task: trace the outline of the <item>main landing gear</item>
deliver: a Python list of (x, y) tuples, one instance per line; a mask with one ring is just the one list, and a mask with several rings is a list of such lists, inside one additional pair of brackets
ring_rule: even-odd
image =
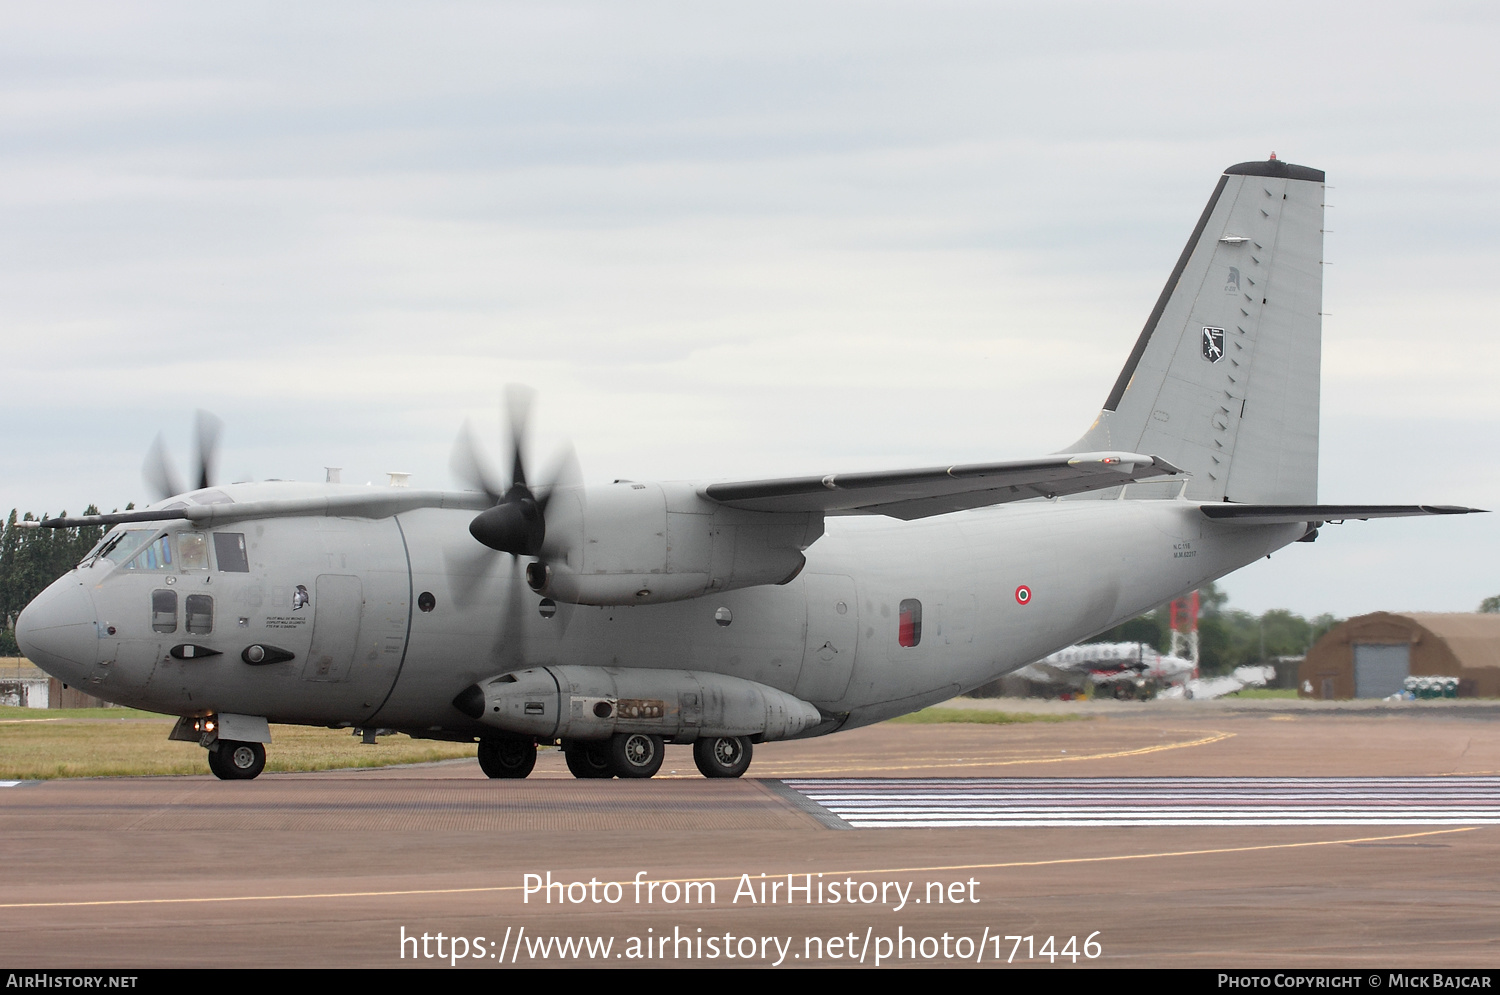
[(526, 778), (535, 767), (537, 753), (535, 741), (531, 739), (509, 738), (483, 738), (478, 743), (478, 761), (483, 772), (490, 778)]
[(753, 754), (753, 745), (748, 737), (710, 737), (697, 740), (693, 748), (695, 763), (701, 773), (707, 778), (737, 778), (744, 774), (750, 764)]
[(610, 741), (565, 741), (562, 747), (567, 765), (571, 773), (578, 779), (603, 778), (610, 778), (615, 775), (611, 766), (609, 749)]
[(241, 742), (225, 740), (218, 740), (208, 747), (208, 761), (210, 769), (218, 778), (226, 780), (246, 780), (255, 778), (263, 771), (266, 761), (266, 753), (263, 744), (256, 742)]
[(563, 750), (569, 769), (576, 778), (648, 778), (657, 773), (663, 763), (664, 741), (662, 737), (644, 733), (616, 733), (608, 740), (586, 741), (564, 741)]
[[(562, 747), (569, 770), (577, 778), (650, 778), (660, 770), (664, 757), (664, 740), (660, 736), (637, 732), (617, 734), (607, 740), (583, 741), (564, 741)], [(750, 737), (709, 737), (697, 740), (693, 748), (695, 763), (705, 778), (734, 778), (743, 775), (749, 767), (754, 752)]]
[(637, 733), (616, 733), (609, 741), (610, 766), (615, 776), (623, 778), (648, 778), (657, 773), (663, 763), (664, 742), (661, 736)]

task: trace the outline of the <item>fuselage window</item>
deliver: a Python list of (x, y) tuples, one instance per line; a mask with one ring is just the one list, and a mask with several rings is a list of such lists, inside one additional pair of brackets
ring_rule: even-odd
[(179, 565), (182, 570), (207, 570), (209, 566), (207, 541), (204, 532), (185, 532), (178, 535), (178, 543)]
[(172, 548), (169, 536), (163, 535), (152, 542), (132, 560), (126, 564), (125, 569), (142, 570), (168, 570), (173, 568)]
[(177, 628), (177, 595), (175, 591), (165, 590), (154, 590), (151, 597), (152, 611), (152, 630), (161, 633), (168, 633), (175, 632)]
[(248, 558), (244, 533), (214, 533), (214, 546), (219, 570), (229, 572), (249, 572)]
[(921, 638), (921, 623), (922, 607), (920, 601), (916, 599), (905, 599), (900, 604), (899, 611), (898, 634), (899, 645), (906, 647), (913, 647), (919, 645)]
[(212, 596), (200, 594), (196, 595), (188, 595), (185, 600), (186, 616), (186, 629), (189, 634), (205, 635), (211, 633), (213, 628), (213, 615), (214, 609)]

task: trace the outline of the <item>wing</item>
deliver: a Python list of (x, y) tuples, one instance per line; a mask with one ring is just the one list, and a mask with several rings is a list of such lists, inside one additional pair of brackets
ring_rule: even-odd
[[(1159, 457), (1123, 452), (1054, 455), (1033, 460), (758, 481), (714, 483), (699, 489), (705, 498), (730, 507), (773, 513), (878, 514), (909, 520), (1007, 502), (1087, 492), (1152, 477), (1175, 475), (1184, 472)], [(480, 492), (448, 492), (397, 488), (353, 489), (257, 500), (196, 504), (179, 500), (156, 509), (23, 523), (28, 527), (60, 528), (183, 519), (204, 526), (257, 518), (339, 515), (380, 518), (423, 508), (458, 508), (482, 511), (493, 505), (493, 499)]]
[(1141, 479), (1180, 474), (1181, 470), (1160, 458), (1123, 451), (1056, 455), (1031, 460), (756, 481), (713, 483), (701, 489), (703, 496), (729, 507), (771, 513), (879, 514), (909, 520), (997, 504), (1043, 497), (1048, 498), (1111, 487)]
[(306, 496), (249, 501), (196, 504), (176, 500), (165, 507), (140, 511), (52, 519), (16, 524), (31, 528), (66, 528), (94, 525), (109, 526), (126, 523), (183, 520), (206, 526), (257, 518), (340, 516), (382, 518), (423, 508), (457, 508), (482, 511), (493, 504), (492, 499), (480, 492), (452, 492), (398, 488), (348, 488), (346, 493), (323, 493)]
[(1386, 518), (1483, 513), (1487, 510), (1459, 506), (1437, 505), (1270, 505), (1215, 503), (1202, 505), (1200, 511), (1210, 519), (1250, 525), (1317, 523)]

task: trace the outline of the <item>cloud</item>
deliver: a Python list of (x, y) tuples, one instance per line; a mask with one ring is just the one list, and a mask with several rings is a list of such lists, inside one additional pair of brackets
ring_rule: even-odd
[[(0, 478), (0, 504), (38, 510), (140, 499), (139, 460), (160, 428), (186, 454), (191, 409), (204, 406), (226, 417), (226, 472), (320, 480), (325, 463), (344, 464), (348, 481), (406, 468), (420, 484), (446, 485), (448, 447), (465, 416), (492, 426), (502, 384), (522, 380), (539, 388), (539, 442), (574, 438), (589, 477), (763, 476), (1024, 456), (1070, 443), (1096, 412), (1221, 168), (1268, 152), (1330, 170), (1324, 409), (1324, 494), (1381, 502), (1430, 482), (1429, 500), (1453, 499), (1492, 432), (1490, 317), (1496, 312), (1494, 18), (1479, 7), (1372, 7), (1356, 20), (1335, 9), (1275, 6), (1263, 15), (1298, 25), (1271, 35), (1201, 5), (775, 4), (729, 10), (686, 4), (455, 4), (397, 5), (47, 5), (13, 13), (0, 45), (0, 282), (7, 376), (0, 407), (11, 430)], [(1232, 577), (1226, 587), (1248, 605), (1343, 611), (1387, 606), (1393, 583), (1357, 569), (1324, 590)], [(1480, 527), (1457, 551), (1436, 546), (1410, 562), (1433, 601), (1461, 609), (1488, 593), (1482, 573), (1451, 561), (1493, 559), (1496, 535)], [(1334, 562), (1322, 544), (1277, 555), (1290, 562)], [(1394, 453), (1383, 425), (1396, 411), (1405, 448)], [(1390, 525), (1369, 524), (1356, 542), (1380, 545)]]

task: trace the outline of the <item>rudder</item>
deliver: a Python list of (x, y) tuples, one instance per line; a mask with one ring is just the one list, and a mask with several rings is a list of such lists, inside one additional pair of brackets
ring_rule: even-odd
[(1313, 503), (1317, 496), (1321, 334), (1321, 272), (1324, 172), (1275, 160), (1244, 163), (1226, 168), (1098, 417), (1085, 436), (1064, 452), (1124, 450), (1160, 456), (1193, 473), (1185, 494), (1197, 500), (1251, 503)]

